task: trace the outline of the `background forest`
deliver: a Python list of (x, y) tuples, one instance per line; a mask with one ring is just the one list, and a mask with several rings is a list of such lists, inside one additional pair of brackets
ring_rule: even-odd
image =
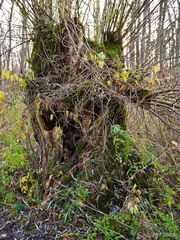
[(0, 239), (74, 239), (101, 240), (136, 239), (140, 240), (153, 239), (179, 239), (179, 176), (180, 144), (179, 140), (180, 128), (180, 104), (179, 100), (180, 84), (180, 0), (7, 0), (0, 0), (0, 209)]

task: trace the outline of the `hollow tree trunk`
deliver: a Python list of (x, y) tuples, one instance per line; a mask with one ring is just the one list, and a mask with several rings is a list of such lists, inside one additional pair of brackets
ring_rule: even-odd
[[(94, 151), (99, 143), (101, 151), (97, 153), (99, 156), (106, 153), (106, 144), (109, 140), (108, 131), (105, 129), (110, 129), (111, 124), (119, 124), (124, 129), (126, 129), (126, 113), (125, 104), (122, 98), (109, 96), (109, 88), (106, 83), (111, 78), (115, 85), (115, 88), (124, 89), (124, 95), (132, 94), (123, 86), (119, 87), (121, 83), (113, 76), (117, 76), (116, 67), (113, 69), (113, 58), (117, 56), (119, 60), (122, 52), (122, 39), (117, 39), (116, 33), (108, 33), (111, 38), (102, 46), (94, 43), (90, 46), (84, 36), (82, 25), (75, 19), (70, 21), (65, 19), (61, 25), (49, 28), (45, 21), (38, 24), (34, 40), (34, 46), (31, 58), (32, 68), (35, 75), (35, 79), (28, 82), (27, 91), (27, 104), (31, 114), (31, 118), (35, 136), (40, 148), (40, 157), (43, 171), (45, 175), (54, 172), (67, 172), (75, 165), (79, 166), (83, 164), (83, 157), (85, 153), (87, 158), (95, 155)], [(102, 56), (102, 49), (110, 57), (105, 64), (110, 67), (102, 70), (99, 66), (102, 60), (98, 60), (94, 52), (97, 48)], [(113, 50), (113, 56), (111, 56), (110, 48)], [(142, 99), (144, 92), (140, 93)]]

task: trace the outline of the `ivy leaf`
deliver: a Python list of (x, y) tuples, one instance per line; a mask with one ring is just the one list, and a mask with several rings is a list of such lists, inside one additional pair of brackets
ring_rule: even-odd
[(20, 211), (24, 211), (26, 208), (24, 204), (18, 203), (15, 205), (15, 209), (20, 212)]

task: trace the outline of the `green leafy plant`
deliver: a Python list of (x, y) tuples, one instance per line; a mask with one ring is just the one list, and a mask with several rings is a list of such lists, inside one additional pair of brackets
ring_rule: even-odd
[[(27, 138), (29, 129), (30, 129), (28, 120), (24, 113), (25, 109), (25, 106), (23, 102), (23, 97), (21, 93), (21, 82), (16, 80), (17, 77), (15, 73), (12, 80), (9, 84), (9, 93), (5, 100), (1, 105), (0, 118), (0, 143), (1, 147), (0, 156), (0, 197), (1, 203), (12, 207), (16, 202), (16, 198), (23, 193), (19, 191), (19, 179), (21, 175), (26, 175), (29, 170), (29, 164), (27, 160), (31, 153), (31, 149), (27, 145)], [(9, 72), (7, 70), (6, 74), (7, 76)], [(30, 192), (27, 193), (31, 194)]]
[(80, 184), (79, 184), (75, 187), (70, 187), (66, 189), (62, 192), (61, 191), (61, 196), (63, 195), (62, 201), (65, 201), (64, 206), (64, 208), (63, 215), (59, 216), (63, 219), (64, 222), (68, 222), (73, 219), (72, 218), (72, 217), (77, 209), (84, 206), (84, 204), (88, 198), (89, 194), (88, 190), (85, 188)]
[(116, 155), (120, 154), (124, 156), (125, 160), (127, 160), (132, 154), (133, 150), (135, 146), (135, 145), (134, 141), (132, 137), (128, 131), (124, 130), (119, 126), (121, 125), (113, 125), (111, 128), (111, 134), (113, 139), (113, 143), (115, 147), (116, 153)]

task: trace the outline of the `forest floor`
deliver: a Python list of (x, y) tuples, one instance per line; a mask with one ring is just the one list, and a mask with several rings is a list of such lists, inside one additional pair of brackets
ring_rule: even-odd
[[(138, 149), (141, 154), (141, 164), (136, 163), (134, 158), (126, 159), (127, 166), (132, 172), (132, 176), (134, 176), (134, 171), (141, 172), (141, 165), (149, 170), (143, 180), (150, 180), (149, 185), (140, 184), (129, 181), (125, 188), (117, 182), (111, 190), (111, 183), (104, 178), (93, 179), (92, 182), (83, 180), (81, 175), (77, 176), (76, 181), (72, 180), (69, 184), (62, 183), (62, 179), (55, 179), (50, 175), (46, 182), (47, 192), (46, 196), (42, 189), (42, 180), (35, 164), (39, 164), (33, 151), (37, 145), (34, 139), (27, 112), (24, 105), (22, 96), (15, 95), (13, 87), (6, 101), (4, 101), (0, 112), (0, 240), (49, 240), (53, 239), (66, 240), (117, 240), (122, 239), (153, 240), (179, 240), (178, 218), (178, 212), (180, 208), (178, 200), (179, 158), (179, 147), (178, 138), (169, 135), (169, 130), (163, 129), (166, 141), (164, 145), (161, 137), (156, 149), (153, 144), (145, 146), (140, 142), (137, 142), (134, 138), (128, 131), (124, 131), (118, 126), (116, 126), (117, 136), (120, 140), (124, 139), (125, 144), (120, 148), (121, 153), (128, 154), (130, 149), (133, 157), (134, 155), (134, 149)], [(169, 149), (170, 157), (166, 156), (160, 162), (161, 149), (165, 152)], [(152, 168), (149, 168), (149, 160), (153, 160)], [(128, 125), (133, 125), (134, 121), (131, 116), (131, 123)], [(109, 180), (114, 175), (110, 171)], [(117, 209), (116, 201), (119, 204)], [(64, 180), (66, 180), (66, 175), (64, 175)], [(109, 196), (108, 200), (105, 198)]]
[[(82, 238), (77, 238), (73, 232), (76, 227), (77, 232), (82, 232), (82, 236), (84, 234), (84, 230), (81, 224), (77, 224), (77, 222), (72, 222), (67, 225), (66, 223), (64, 227), (62, 221), (53, 221), (42, 216), (42, 214), (39, 214), (34, 211), (27, 211), (21, 212), (13, 216), (12, 215), (11, 209), (7, 209), (3, 208), (5, 209), (1, 209), (0, 218), (0, 240), (48, 240), (52, 239), (52, 240), (56, 239), (61, 240), (71, 240), (80, 239)], [(102, 236), (96, 238), (96, 240), (103, 240), (106, 239)]]
[[(16, 216), (12, 217), (11, 211), (8, 209), (3, 209), (0, 214), (0, 240), (39, 240), (60, 239), (64, 239), (60, 237), (61, 232), (57, 231), (57, 226), (54, 225), (47, 222), (42, 221), (38, 216), (29, 211), (19, 213), (18, 216)], [(31, 218), (30, 215), (34, 215), (34, 218)], [(24, 223), (25, 219), (27, 219), (26, 223)], [(65, 239), (70, 239), (71, 238), (67, 238)]]

